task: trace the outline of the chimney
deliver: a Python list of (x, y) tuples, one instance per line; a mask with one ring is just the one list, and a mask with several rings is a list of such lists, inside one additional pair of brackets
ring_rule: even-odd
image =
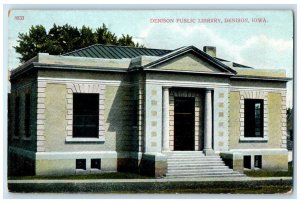
[(216, 57), (216, 47), (210, 46), (204, 46), (203, 49), (204, 52), (212, 57)]

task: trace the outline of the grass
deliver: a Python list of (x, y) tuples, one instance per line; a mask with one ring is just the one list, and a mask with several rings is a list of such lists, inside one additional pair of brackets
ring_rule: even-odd
[(293, 162), (289, 162), (288, 165), (288, 171), (269, 171), (261, 170), (249, 171), (245, 171), (244, 174), (250, 177), (292, 177), (293, 175)]
[[(90, 193), (113, 194), (192, 194), (281, 194), (289, 192), (293, 189), (292, 180), (283, 180), (275, 180), (237, 181), (229, 182), (219, 181), (208, 181), (200, 182), (196, 181), (164, 182), (129, 182), (113, 183), (109, 182), (105, 183), (43, 183), (9, 183), (8, 186), (10, 192), (24, 193), (30, 193), (34, 192), (41, 193)], [(151, 179), (151, 177), (142, 176), (134, 173), (128, 173), (119, 172), (115, 173), (107, 173), (83, 175), (53, 176), (12, 176), (7, 178), (10, 180), (53, 180), (57, 179), (66, 180), (95, 179)], [(267, 177), (292, 176), (293, 168), (292, 163), (289, 163), (289, 170), (285, 172), (255, 171), (249, 171), (245, 174), (252, 177)]]
[(74, 175), (53, 176), (10, 176), (9, 175), (8, 180), (54, 180), (58, 179), (65, 180), (71, 180), (90, 179), (148, 179), (152, 177), (143, 176), (138, 174), (133, 173), (129, 173), (117, 172), (115, 173), (106, 173), (94, 174)]
[[(91, 179), (155, 179), (152, 177), (148, 177), (133, 173), (117, 172), (115, 173), (104, 173), (96, 174), (74, 175), (52, 176), (10, 176), (9, 175), (8, 180), (53, 180), (57, 179), (66, 180), (70, 180)], [(289, 161), (288, 166), (288, 171), (269, 171), (261, 170), (249, 171), (245, 171), (244, 174), (250, 177), (292, 177), (293, 175), (293, 163)]]
[(289, 192), (292, 188), (292, 180), (258, 180), (256, 181), (224, 181), (205, 181), (201, 182), (197, 181), (163, 182), (125, 182), (83, 183), (78, 182), (76, 183), (9, 183), (8, 188), (10, 192), (27, 193), (31, 193), (35, 192), (40, 193), (90, 193), (113, 194), (188, 194), (280, 194)]
[[(205, 188), (187, 189), (183, 188), (179, 189), (164, 190), (154, 191), (144, 191), (145, 193), (156, 194), (281, 194), (289, 192), (292, 188), (292, 186), (264, 186), (266, 187), (262, 187), (246, 188), (248, 187), (242, 188), (244, 187), (236, 188), (230, 188), (226, 187), (222, 188)], [(131, 193), (133, 192), (129, 192), (127, 193)]]

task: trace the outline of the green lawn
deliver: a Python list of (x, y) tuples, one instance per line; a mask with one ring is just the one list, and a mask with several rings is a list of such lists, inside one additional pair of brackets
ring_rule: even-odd
[[(142, 193), (147, 194), (280, 194), (289, 192), (292, 188), (292, 180), (283, 180), (279, 180), (247, 181), (235, 181), (231, 182), (217, 181), (192, 182), (188, 181), (174, 182), (135, 182), (131, 183), (121, 182), (113, 183), (109, 182), (101, 183), (25, 183), (9, 183), (8, 186), (10, 192), (33, 193), (31, 192), (45, 193), (92, 193), (119, 194), (117, 193), (130, 194)], [(142, 176), (134, 173), (128, 173), (118, 172), (116, 173), (107, 173), (97, 174), (79, 175), (57, 176), (16, 176), (8, 177), (9, 180), (34, 180), (41, 179), (45, 180), (58, 179), (66, 180), (93, 179), (151, 179), (151, 177)], [(253, 177), (267, 177), (292, 176), (292, 163), (289, 163), (289, 172), (247, 171), (246, 175)]]
[(61, 179), (65, 180), (80, 179), (148, 179), (152, 177), (143, 176), (138, 174), (132, 173), (128, 173), (118, 172), (116, 173), (108, 173), (94, 174), (78, 175), (74, 175), (54, 176), (10, 176), (9, 175), (8, 180), (25, 180), (50, 179), (48, 180), (55, 179)]
[(90, 193), (113, 194), (121, 193), (122, 194), (167, 194), (210, 194), (277, 194), (289, 192), (292, 188), (292, 180), (255, 180), (251, 181), (190, 181), (168, 182), (91, 182), (90, 183), (84, 182), (80, 182), (40, 183), (9, 183), (8, 188), (10, 192), (25, 193)]
[(293, 175), (293, 162), (289, 162), (288, 165), (288, 171), (266, 171), (262, 170), (250, 171), (245, 171), (244, 174), (251, 177), (292, 177)]
[[(95, 174), (79, 175), (75, 175), (53, 176), (10, 176), (9, 175), (8, 180), (27, 180), (46, 179), (50, 179), (48, 180), (55, 179), (71, 180), (74, 179), (155, 179), (152, 177), (148, 177), (133, 173), (117, 172), (115, 173), (107, 173)], [(292, 177), (293, 175), (293, 163), (289, 161), (288, 169), (289, 170), (285, 172), (283, 171), (276, 171), (278, 172), (260, 170), (252, 171), (246, 171), (244, 172), (246, 176), (253, 177)]]
[[(251, 188), (246, 187), (234, 188), (229, 188), (225, 186), (223, 188), (217, 187), (219, 188), (200, 188), (186, 189), (184, 188), (167, 190), (153, 191), (146, 191), (141, 193), (156, 194), (281, 194), (289, 192), (292, 188), (292, 186), (281, 186), (275, 185), (277, 186), (267, 186), (261, 187), (259, 186)], [(133, 192), (126, 192), (128, 193), (132, 193)]]

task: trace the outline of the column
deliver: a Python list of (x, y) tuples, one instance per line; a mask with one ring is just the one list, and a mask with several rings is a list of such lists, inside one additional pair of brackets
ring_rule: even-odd
[(162, 100), (163, 98), (162, 105), (162, 135), (163, 147), (162, 151), (169, 151), (169, 87), (163, 87), (163, 95)]
[(205, 99), (204, 118), (204, 153), (207, 155), (213, 155), (214, 153), (212, 147), (212, 91), (211, 89), (207, 89), (205, 92)]

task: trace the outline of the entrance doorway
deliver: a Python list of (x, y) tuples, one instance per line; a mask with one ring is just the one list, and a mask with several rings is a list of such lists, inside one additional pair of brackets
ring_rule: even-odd
[(174, 150), (177, 151), (194, 151), (195, 147), (195, 98), (191, 97), (175, 97), (174, 100)]

